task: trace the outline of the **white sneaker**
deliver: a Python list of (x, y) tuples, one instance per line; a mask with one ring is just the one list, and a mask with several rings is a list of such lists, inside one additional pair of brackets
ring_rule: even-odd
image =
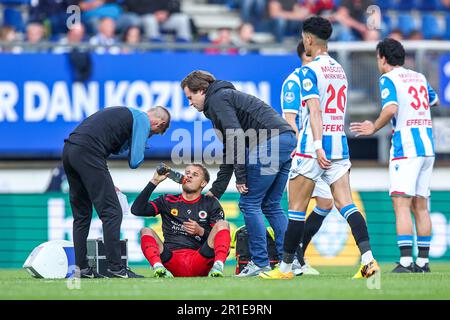
[(215, 261), (210, 271), (209, 272), (208, 277), (223, 277), (224, 275), (224, 266), (223, 262), (218, 260), (219, 261)]
[(258, 276), (260, 272), (266, 272), (271, 271), (271, 269), (270, 265), (263, 267), (259, 267), (251, 261), (250, 261), (238, 275), (235, 276), (240, 277), (251, 277)]
[(312, 267), (306, 263), (304, 264), (306, 265), (301, 266), (301, 270), (304, 275), (320, 275), (320, 272)]
[(308, 275), (318, 275), (321, 273), (315, 269), (308, 264), (309, 263), (304, 263), (306, 264), (302, 266), (299, 262), (298, 259), (294, 259), (292, 266), (292, 270), (295, 276)]
[(294, 259), (292, 265), (292, 272), (293, 272), (295, 276), (301, 276), (303, 273), (302, 267), (298, 260), (299, 259)]

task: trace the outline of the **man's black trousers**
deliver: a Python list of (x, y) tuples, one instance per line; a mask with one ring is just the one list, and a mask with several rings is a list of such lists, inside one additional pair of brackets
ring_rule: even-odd
[(120, 238), (120, 230), (122, 219), (122, 212), (113, 181), (107, 167), (106, 159), (100, 155), (96, 154), (85, 147), (66, 142), (64, 146), (63, 155), (63, 164), (69, 185), (70, 202), (74, 219), (73, 224), (73, 237), (75, 253), (76, 265), (83, 269), (88, 267), (87, 254), (87, 240), (93, 211), (92, 204), (102, 222), (103, 230), (103, 236), (108, 264), (108, 267), (113, 270), (117, 270), (121, 267)]

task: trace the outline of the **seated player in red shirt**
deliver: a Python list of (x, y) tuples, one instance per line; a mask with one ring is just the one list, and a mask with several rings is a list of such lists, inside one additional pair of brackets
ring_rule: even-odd
[(202, 195), (201, 192), (210, 180), (209, 172), (202, 164), (189, 164), (185, 170), (185, 182), (182, 186), (182, 193), (177, 195), (165, 194), (149, 202), (151, 195), (157, 185), (166, 179), (168, 174), (160, 175), (156, 172), (146, 187), (138, 196), (132, 205), (131, 212), (138, 216), (155, 216), (160, 214), (162, 218), (162, 228), (164, 239), (164, 243), (151, 228), (141, 228), (141, 246), (143, 253), (153, 268), (155, 277), (191, 277), (200, 276), (223, 277), (224, 264), (229, 252), (230, 242), (230, 233), (229, 224), (224, 219), (224, 212), (218, 200), (213, 197)]

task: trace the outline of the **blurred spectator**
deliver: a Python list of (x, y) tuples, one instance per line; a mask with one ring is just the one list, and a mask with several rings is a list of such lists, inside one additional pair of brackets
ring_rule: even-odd
[(124, 33), (122, 41), (125, 43), (134, 45), (140, 43), (141, 39), (141, 32), (140, 28), (135, 26), (131, 26)]
[[(125, 44), (136, 45), (140, 43), (141, 41), (141, 30), (139, 27), (135, 26), (131, 26), (123, 33), (122, 42)], [(122, 53), (131, 53), (136, 52), (136, 49), (128, 46), (124, 46), (122, 49)]]
[(444, 10), (450, 10), (450, 0), (441, 0), (441, 4)]
[(33, 23), (29, 23), (26, 28), (26, 41), (31, 44), (36, 44), (45, 40), (45, 31), (44, 27), (41, 23), (37, 23), (35, 22)]
[(424, 40), (424, 38), (422, 32), (418, 30), (413, 30), (410, 34), (408, 38), (408, 40), (417, 41)]
[(58, 54), (63, 53), (67, 53), (71, 51), (71, 47), (67, 45), (74, 45), (82, 43), (84, 41), (85, 33), (85, 28), (83, 24), (79, 23), (72, 25), (67, 34), (64, 38), (60, 39), (58, 46), (56, 46), (53, 52)]
[(101, 19), (107, 17), (116, 20), (121, 16), (122, 10), (120, 6), (118, 5), (116, 0), (78, 0), (78, 4), (82, 12), (82, 19), (87, 28), (88, 34), (94, 34), (98, 29), (98, 25)]
[[(220, 28), (217, 35), (216, 39), (212, 41), (213, 46), (214, 45), (231, 46), (235, 45), (232, 40), (232, 33), (230, 28)], [(238, 53), (238, 49), (234, 47), (235, 48), (209, 48), (205, 49), (205, 53), (208, 54), (230, 54), (234, 55)]]
[(9, 26), (2, 26), (4, 27), (0, 27), (0, 41), (11, 42), (16, 40), (16, 32), (14, 28), (15, 27)]
[(317, 15), (327, 15), (331, 14), (335, 6), (334, 4), (334, 0), (303, 0), (303, 6), (309, 10), (310, 14)]
[[(11, 26), (2, 26), (4, 27), (0, 27), (0, 42), (13, 42), (18, 40), (17, 38), (17, 34), (15, 28)], [(0, 52), (6, 52), (19, 53), (23, 50), (18, 46), (3, 46), (5, 47), (0, 47)]]
[(72, 78), (74, 82), (85, 82), (91, 77), (92, 67), (91, 55), (89, 49), (86, 47), (75, 46), (84, 42), (85, 38), (85, 29), (84, 25), (80, 23), (76, 23), (69, 28), (69, 31), (66, 36), (59, 41), (59, 45), (55, 47), (53, 52), (57, 54), (68, 54), (68, 58), (71, 69)]
[(192, 41), (192, 33), (191, 22), (189, 16), (180, 12), (180, 2), (177, 0), (124, 0), (124, 6), (128, 11), (119, 19), (119, 29), (125, 29), (130, 26), (142, 26), (143, 29), (147, 38), (153, 41), (161, 41), (161, 31), (168, 32), (175, 32), (177, 39), (183, 41)]
[(238, 30), (238, 37), (236, 43), (237, 47), (238, 45), (239, 54), (255, 53), (259, 51), (256, 49), (252, 49), (242, 48), (243, 46), (250, 45), (255, 43), (253, 40), (254, 32), (254, 28), (252, 24), (248, 23), (245, 23), (241, 24)]
[(77, 4), (77, 0), (34, 0), (30, 2), (29, 22), (36, 22), (45, 24), (48, 23), (50, 28), (50, 34), (54, 35), (61, 34), (65, 34), (67, 31), (67, 19), (69, 16), (66, 11), (69, 6), (72, 5)]
[(104, 46), (108, 46), (108, 48), (100, 47), (95, 49), (95, 53), (96, 52), (100, 54), (107, 52), (112, 54), (116, 54), (120, 52), (120, 48), (115, 46), (111, 46), (117, 43), (115, 36), (115, 21), (111, 18), (106, 17), (100, 20), (98, 27), (98, 33), (90, 39), (89, 43), (92, 45)]
[(262, 19), (267, 7), (267, 0), (241, 0), (241, 18), (243, 22), (247, 22), (256, 23)]
[(83, 24), (79, 23), (78, 23), (76, 24), (75, 24), (70, 28), (68, 33), (66, 37), (67, 41), (67, 43), (75, 44), (79, 44), (80, 43), (84, 40), (85, 34), (85, 29)]
[(334, 31), (332, 37), (335, 40), (347, 41), (364, 40), (369, 40), (372, 36), (366, 24), (366, 11), (369, 6), (373, 4), (373, 1), (369, 0), (342, 0), (333, 18), (337, 24), (333, 26)]
[(380, 39), (381, 34), (380, 31), (376, 30), (369, 30), (371, 29), (367, 30), (365, 36), (364, 40), (367, 41), (379, 41)]
[(402, 31), (399, 29), (394, 29), (389, 33), (391, 34), (388, 34), (387, 38), (391, 38), (395, 40), (400, 41), (404, 40), (404, 36)]
[(299, 35), (302, 23), (310, 14), (310, 12), (308, 8), (299, 4), (297, 0), (270, 0), (268, 8), (269, 10), (269, 18), (273, 21), (274, 25), (273, 31), (277, 42), (282, 42), (285, 35), (288, 34), (292, 34)]

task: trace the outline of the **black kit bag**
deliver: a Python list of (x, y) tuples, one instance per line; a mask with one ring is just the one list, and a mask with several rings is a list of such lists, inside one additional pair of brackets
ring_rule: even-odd
[[(246, 226), (244, 225), (239, 228), (233, 233), (231, 243), (231, 247), (235, 249), (236, 262), (236, 266), (235, 273), (238, 274), (241, 272), (251, 259), (248, 246), (248, 235)], [(270, 226), (266, 228), (267, 242), (267, 246), (270, 264), (272, 268), (279, 262), (276, 250), (275, 242), (274, 240), (275, 238), (273, 230)]]

